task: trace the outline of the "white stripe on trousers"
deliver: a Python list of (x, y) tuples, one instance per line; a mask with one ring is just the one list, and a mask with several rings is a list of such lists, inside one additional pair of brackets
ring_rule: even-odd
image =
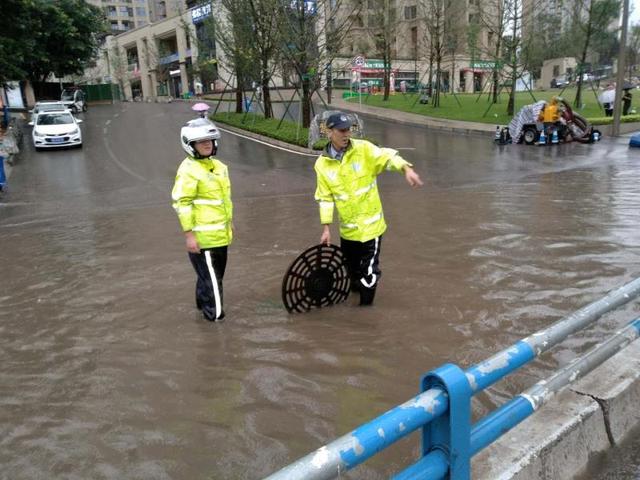
[(209, 250), (205, 250), (205, 256), (206, 262), (208, 269), (212, 282), (214, 297), (216, 305), (216, 319), (220, 318), (222, 308), (220, 298), (219, 290), (215, 273), (212, 263), (211, 258), (211, 254)]
[(361, 283), (367, 288), (372, 288), (375, 284), (377, 277), (377, 275), (373, 273), (373, 263), (377, 254), (379, 241), (379, 237), (375, 237), (375, 242), (374, 253), (368, 266), (367, 275), (371, 275), (372, 279), (370, 283), (367, 283), (364, 278), (361, 278)]

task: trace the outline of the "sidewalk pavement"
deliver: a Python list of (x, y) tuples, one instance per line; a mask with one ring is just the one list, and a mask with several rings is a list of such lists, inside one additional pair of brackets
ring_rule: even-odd
[(370, 106), (354, 101), (349, 102), (345, 100), (340, 96), (337, 95), (332, 97), (331, 107), (337, 110), (343, 110), (397, 123), (418, 126), (423, 126), (430, 129), (435, 129), (467, 134), (480, 134), (484, 135), (490, 132), (495, 132), (496, 126), (492, 124), (472, 122), (437, 118), (405, 112), (388, 108), (383, 108)]

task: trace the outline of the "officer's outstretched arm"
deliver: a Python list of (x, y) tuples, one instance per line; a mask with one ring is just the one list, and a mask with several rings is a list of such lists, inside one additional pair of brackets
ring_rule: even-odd
[(419, 175), (415, 172), (411, 166), (405, 165), (403, 169), (406, 181), (410, 186), (415, 187), (422, 186), (423, 184), (422, 180), (421, 180)]

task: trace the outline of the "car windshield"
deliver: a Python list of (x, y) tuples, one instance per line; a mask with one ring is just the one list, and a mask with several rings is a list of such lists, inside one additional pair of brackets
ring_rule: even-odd
[(42, 114), (38, 116), (37, 123), (39, 125), (57, 125), (72, 124), (74, 123), (73, 116), (68, 113), (62, 113), (58, 114)]
[(73, 100), (74, 98), (74, 91), (71, 91), (65, 90), (62, 92), (62, 96), (61, 98), (63, 101), (68, 100)]
[(37, 112), (51, 111), (60, 110), (64, 110), (68, 108), (63, 104), (59, 102), (56, 103), (46, 104), (37, 105), (35, 108), (36, 113)]

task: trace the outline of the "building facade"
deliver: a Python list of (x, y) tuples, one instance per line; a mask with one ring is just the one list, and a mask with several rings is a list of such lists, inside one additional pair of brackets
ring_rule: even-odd
[[(368, 78), (375, 82), (381, 82), (380, 30), (384, 28), (391, 47), (391, 68), (396, 83), (403, 81), (426, 84), (435, 82), (438, 77), (443, 90), (457, 92), (477, 92), (489, 89), (494, 65), (496, 38), (490, 23), (495, 15), (490, 2), (485, 2), (481, 8), (480, 0), (347, 0), (340, 6), (344, 15), (351, 15), (349, 32), (339, 51), (340, 58), (334, 62), (334, 78), (339, 86), (354, 79), (352, 59), (360, 57), (372, 63), (364, 77), (360, 74), (363, 82)], [(436, 76), (436, 65), (438, 56), (440, 60), (440, 74)]]
[(178, 97), (190, 92), (200, 91), (205, 92), (216, 89), (221, 80), (217, 70), (218, 54), (213, 36), (206, 31), (205, 20), (215, 13), (211, 3), (185, 9), (183, 13), (107, 37), (99, 53), (95, 68), (85, 70), (83, 83), (111, 83), (119, 85), (125, 100), (156, 100), (160, 97)]
[(111, 30), (114, 34), (118, 34), (173, 17), (184, 11), (186, 6), (184, 0), (86, 0), (86, 2), (99, 7), (104, 11)]

